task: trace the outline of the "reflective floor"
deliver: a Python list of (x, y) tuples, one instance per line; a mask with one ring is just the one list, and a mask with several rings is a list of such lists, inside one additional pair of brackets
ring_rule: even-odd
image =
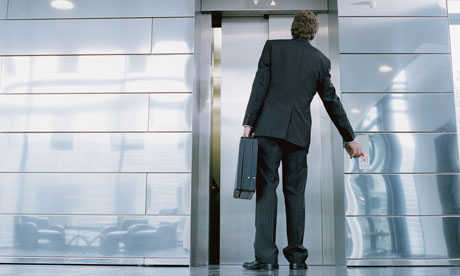
[(407, 276), (430, 275), (442, 276), (453, 275), (460, 275), (460, 267), (359, 267), (361, 268), (354, 267), (348, 268), (344, 267), (324, 266), (311, 266), (305, 271), (295, 271), (291, 272), (287, 266), (281, 266), (279, 271), (248, 271), (239, 266), (224, 266), (180, 267), (151, 267), (129, 266), (96, 266), (46, 265), (0, 265), (0, 275), (13, 275), (44, 276), (65, 275), (80, 276), (84, 275), (113, 276), (122, 276), (126, 275), (133, 276), (147, 275), (151, 276), (164, 275), (172, 276), (199, 275), (219, 276), (256, 275), (277, 275), (281, 276), (296, 275), (345, 276), (343, 275), (358, 276)]

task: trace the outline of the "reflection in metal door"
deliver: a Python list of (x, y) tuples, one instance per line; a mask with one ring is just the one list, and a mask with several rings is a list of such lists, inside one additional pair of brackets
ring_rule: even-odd
[[(243, 132), (242, 121), (261, 53), (266, 40), (271, 39), (290, 38), (290, 26), (293, 16), (270, 16), (268, 20), (261, 18), (223, 18), (222, 23), (222, 73), (221, 106), (221, 207), (220, 264), (240, 264), (245, 261), (253, 260), (254, 256), (253, 246), (255, 231), (255, 195), (251, 201), (233, 199), (232, 195), (235, 177), (239, 138)], [(323, 264), (321, 200), (320, 166), (321, 162), (321, 151), (320, 110), (322, 103), (316, 95), (311, 106), (313, 124), (312, 129), (312, 138), (308, 162), (309, 167), (306, 194), (306, 225), (304, 245), (309, 251), (308, 264)], [(282, 191), (282, 180), (277, 189), (278, 196), (277, 243), (279, 251), (279, 264), (287, 264), (287, 260), (283, 257), (282, 250), (287, 244), (284, 198)], [(318, 45), (318, 41), (312, 41), (314, 46)], [(326, 36), (318, 35), (318, 40)], [(327, 31), (327, 28), (321, 28), (320, 31)]]

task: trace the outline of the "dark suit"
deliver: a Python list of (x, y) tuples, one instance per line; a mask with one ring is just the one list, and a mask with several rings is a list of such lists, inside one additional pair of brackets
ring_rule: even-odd
[(253, 127), (255, 135), (259, 142), (259, 158), (256, 194), (256, 235), (254, 244), (256, 260), (262, 263), (278, 263), (278, 250), (275, 242), (276, 230), (277, 199), (276, 190), (279, 181), (278, 170), (281, 160), (283, 164), (283, 192), (285, 197), (288, 241), (288, 246), (283, 249), (283, 253), (290, 263), (300, 263), (305, 261), (308, 256), (308, 251), (303, 245), (303, 241), (305, 221), (305, 206), (304, 197), (307, 174), (307, 155), (310, 144), (311, 121), (310, 104), (317, 91), (331, 119), (345, 141), (353, 141), (354, 133), (341, 103), (331, 82), (330, 69), (330, 60), (306, 39), (302, 38), (281, 40), (267, 40), (258, 64), (258, 69), (253, 84), (243, 123)]

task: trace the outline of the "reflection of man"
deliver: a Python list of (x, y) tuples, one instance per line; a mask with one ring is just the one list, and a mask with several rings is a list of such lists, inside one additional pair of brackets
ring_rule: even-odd
[(246, 269), (278, 269), (278, 249), (275, 242), (277, 207), (276, 189), (279, 182), (278, 170), (281, 159), (283, 163), (283, 192), (285, 197), (288, 244), (283, 250), (284, 255), (290, 263), (290, 269), (305, 269), (308, 251), (303, 245), (305, 221), (305, 190), (307, 175), (307, 157), (310, 141), (311, 123), (310, 104), (317, 91), (331, 119), (346, 143), (346, 149), (351, 158), (364, 156), (359, 143), (356, 139), (351, 126), (330, 78), (330, 60), (309, 43), (314, 38), (318, 29), (318, 19), (311, 11), (301, 11), (296, 14), (291, 29), (293, 39), (283, 40), (267, 40), (259, 61), (244, 119), (244, 137), (252, 136), (258, 138), (259, 148), (259, 157), (256, 193), (256, 232), (254, 246), (256, 260), (242, 264)]

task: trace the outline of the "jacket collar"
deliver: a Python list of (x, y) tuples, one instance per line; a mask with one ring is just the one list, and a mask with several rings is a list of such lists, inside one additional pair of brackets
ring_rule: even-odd
[(309, 45), (311, 45), (310, 41), (308, 39), (300, 37), (301, 38), (292, 38), (292, 40), (305, 42)]

